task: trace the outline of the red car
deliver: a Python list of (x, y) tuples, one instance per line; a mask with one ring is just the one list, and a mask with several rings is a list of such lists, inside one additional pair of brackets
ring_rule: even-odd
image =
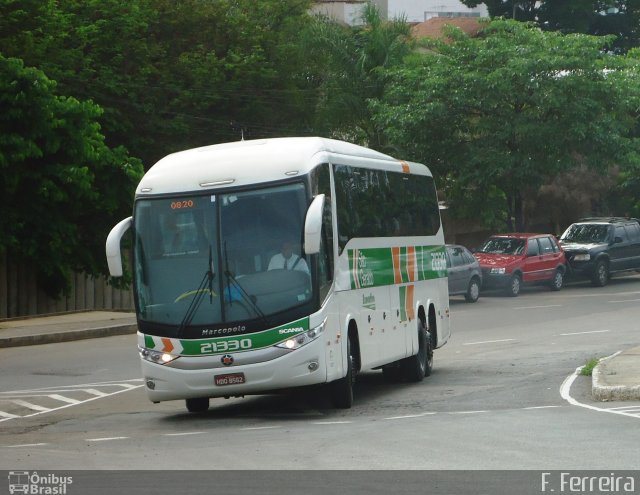
[(554, 236), (547, 234), (517, 233), (495, 235), (489, 238), (474, 253), (480, 264), (483, 275), (483, 289), (503, 289), (507, 295), (514, 297), (518, 296), (523, 283), (548, 283), (552, 290), (558, 290), (562, 288), (566, 271), (566, 260), (564, 252)]

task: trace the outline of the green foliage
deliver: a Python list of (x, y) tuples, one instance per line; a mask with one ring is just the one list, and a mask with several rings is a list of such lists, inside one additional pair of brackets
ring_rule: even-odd
[(27, 261), (35, 267), (43, 287), (53, 296), (67, 288), (69, 273), (74, 270), (86, 272), (94, 276), (107, 273), (104, 258), (104, 241), (114, 217), (125, 216), (130, 212), (133, 190), (142, 173), (141, 162), (130, 157), (123, 148), (109, 149), (105, 144), (97, 120), (101, 113), (100, 108), (91, 102), (55, 95), (55, 83), (38, 70), (24, 67), (22, 60), (0, 57), (0, 168), (1, 186), (0, 251), (5, 252), (13, 259)]
[[(36, 66), (57, 82), (56, 92), (94, 101), (105, 110), (99, 120), (109, 146), (123, 146), (142, 159), (147, 168), (164, 155), (180, 149), (239, 139), (243, 131), (246, 138), (305, 133), (308, 129), (313, 102), (304, 91), (309, 82), (299, 77), (297, 68), (305, 56), (298, 42), (299, 34), (311, 20), (307, 13), (311, 0), (184, 0), (177, 2), (170, 0), (61, 0), (40, 5), (37, 1), (23, 2), (0, 0), (0, 18), (5, 19), (7, 30), (0, 31), (0, 45), (5, 55), (22, 58), (28, 66)], [(24, 42), (13, 42), (13, 35), (19, 32), (35, 48), (27, 50)], [(26, 32), (21, 22), (29, 20)]]
[(612, 35), (616, 37), (610, 48), (615, 52), (623, 53), (634, 47), (640, 47), (640, 0), (485, 0), (481, 2), (476, 0), (460, 0), (467, 6), (474, 7), (481, 3), (485, 3), (492, 18), (500, 17), (529, 22), (535, 22), (541, 29), (559, 31), (565, 33), (581, 33), (601, 36)]
[[(632, 130), (637, 118), (639, 87), (636, 80), (637, 64), (629, 58), (607, 55), (603, 51), (608, 39), (542, 31), (518, 22), (501, 20), (489, 23), (478, 38), (471, 38), (459, 30), (451, 29), (452, 42), (431, 41), (426, 43), (427, 52), (412, 59), (412, 63), (389, 72), (390, 82), (383, 101), (371, 103), (377, 124), (385, 128), (392, 144), (408, 153), (409, 157), (429, 164), (439, 177), (445, 177), (445, 189), (455, 215), (504, 221), (507, 229), (524, 230), (527, 223), (524, 201), (560, 172), (581, 164), (603, 171), (614, 165), (636, 163), (639, 143)], [(501, 196), (506, 202), (496, 211), (494, 205)]]
[(383, 70), (398, 66), (411, 51), (412, 43), (408, 24), (402, 19), (383, 21), (377, 7), (368, 3), (363, 12), (363, 25), (355, 27), (342, 26), (327, 18), (317, 18), (315, 24), (305, 33), (303, 44), (309, 56), (307, 72), (320, 93), (315, 126), (319, 134), (332, 136), (368, 145), (379, 149), (387, 146), (384, 130), (374, 125), (367, 101), (382, 97), (385, 85)]
[(580, 375), (585, 376), (592, 376), (593, 370), (597, 365), (599, 363), (599, 359), (597, 358), (590, 358), (580, 370)]

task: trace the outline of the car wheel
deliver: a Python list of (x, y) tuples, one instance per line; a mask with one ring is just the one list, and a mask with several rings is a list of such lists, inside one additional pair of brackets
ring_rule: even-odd
[(552, 290), (554, 291), (558, 291), (562, 289), (564, 280), (564, 275), (562, 271), (560, 270), (556, 270), (556, 271), (550, 285)]
[(521, 288), (521, 280), (519, 275), (513, 274), (506, 289), (506, 294), (510, 297), (516, 297), (519, 295)]
[(470, 282), (465, 296), (466, 301), (470, 303), (474, 303), (478, 300), (480, 293), (480, 285), (478, 279), (474, 277)]
[(196, 398), (186, 399), (186, 407), (189, 412), (195, 413), (204, 412), (208, 410), (209, 406), (209, 398)]
[(605, 286), (608, 282), (609, 278), (609, 269), (608, 264), (605, 260), (601, 260), (596, 263), (591, 281), (593, 286), (601, 287)]

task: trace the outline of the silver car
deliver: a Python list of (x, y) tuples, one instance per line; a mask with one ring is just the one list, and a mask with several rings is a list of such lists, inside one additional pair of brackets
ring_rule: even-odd
[(446, 257), (448, 272), (449, 295), (464, 295), (467, 302), (473, 303), (477, 301), (479, 297), (482, 284), (482, 272), (479, 263), (468, 249), (460, 245), (446, 245)]

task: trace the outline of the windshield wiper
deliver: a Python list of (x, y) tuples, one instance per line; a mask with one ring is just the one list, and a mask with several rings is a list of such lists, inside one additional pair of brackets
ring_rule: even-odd
[(208, 269), (205, 273), (197, 289), (194, 291), (195, 295), (186, 311), (184, 316), (178, 328), (177, 335), (180, 339), (184, 330), (191, 322), (204, 298), (205, 293), (209, 292), (210, 304), (213, 304), (213, 282), (217, 274), (213, 271), (212, 247), (209, 245)]
[(229, 288), (233, 285), (229, 283), (232, 282), (234, 287), (238, 290), (244, 301), (246, 301), (260, 318), (265, 326), (268, 326), (268, 321), (265, 315), (254, 300), (255, 296), (250, 296), (230, 271), (228, 266), (227, 243), (225, 240), (224, 245), (224, 260), (225, 258), (224, 274), (227, 280), (227, 290), (229, 290), (229, 302), (232, 306), (232, 300)]

